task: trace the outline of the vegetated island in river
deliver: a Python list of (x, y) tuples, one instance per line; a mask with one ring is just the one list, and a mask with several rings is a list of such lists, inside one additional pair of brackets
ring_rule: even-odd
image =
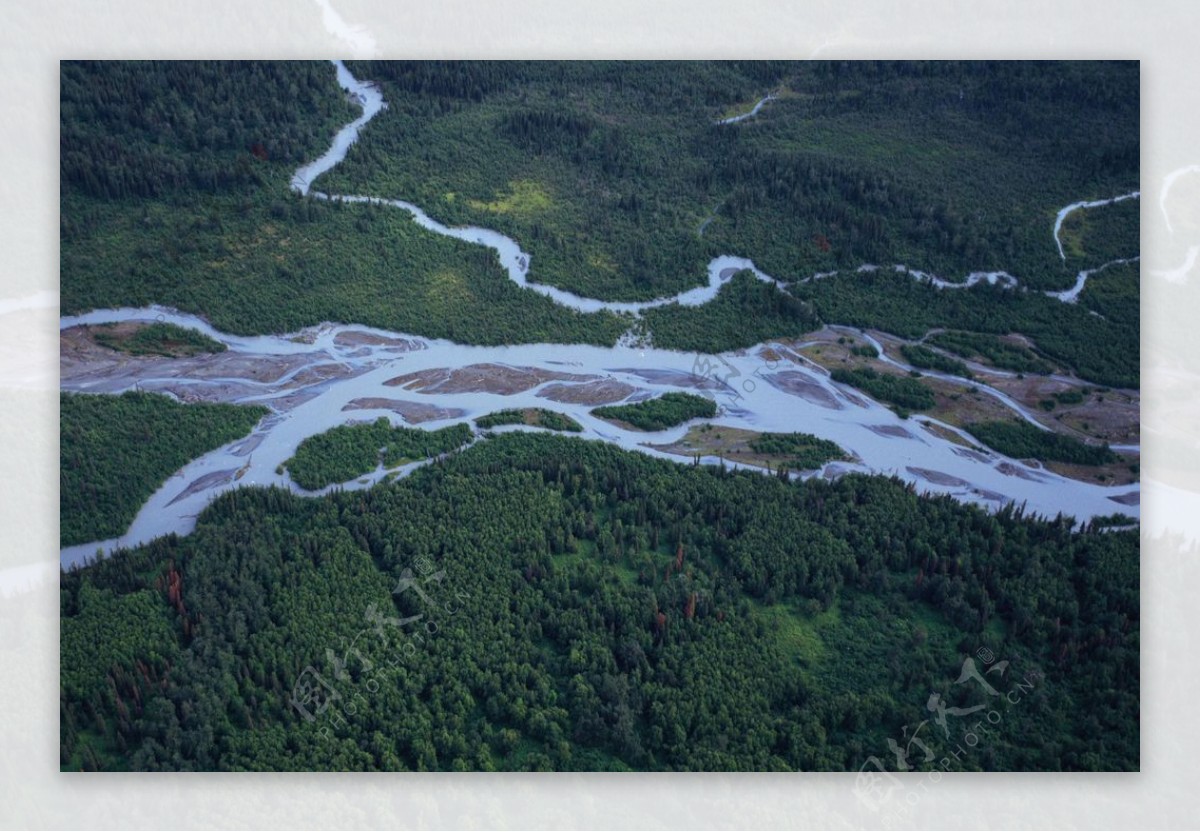
[(542, 408), (525, 408), (523, 409), (507, 409), (493, 412), (475, 419), (476, 426), (483, 430), (505, 425), (523, 425), (543, 428), (556, 431), (578, 433), (584, 429), (577, 421), (566, 415)]
[(91, 334), (96, 343), (114, 350), (136, 356), (155, 355), (166, 357), (177, 357), (222, 352), (227, 349), (226, 345), (195, 330), (168, 323), (157, 322), (148, 324), (103, 324), (92, 327)]
[(808, 471), (820, 468), (828, 462), (852, 460), (852, 456), (835, 443), (804, 433), (768, 433), (705, 423), (691, 427), (681, 439), (673, 443), (650, 446), (667, 452), (689, 457), (698, 462), (703, 458), (715, 458), (775, 470), (782, 476), (791, 471)]
[(592, 414), (605, 419), (625, 424), (642, 431), (660, 431), (699, 418), (711, 418), (716, 415), (717, 405), (713, 399), (692, 394), (675, 392), (665, 394), (656, 398), (628, 405), (599, 407), (592, 410)]
[(306, 490), (316, 490), (329, 485), (346, 482), (373, 471), (382, 466), (387, 469), (395, 468), (407, 462), (430, 458), (459, 448), (472, 439), (471, 427), (463, 423), (432, 431), (392, 425), (386, 416), (371, 423), (339, 426), (302, 440), (293, 457), (283, 464), (295, 483)]

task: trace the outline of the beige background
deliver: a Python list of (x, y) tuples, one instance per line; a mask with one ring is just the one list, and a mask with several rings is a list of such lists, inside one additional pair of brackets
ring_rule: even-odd
[(1200, 623), (1193, 591), (1200, 574), (1200, 365), (1191, 320), (1200, 302), (1200, 4), (1089, 2), (926, 3), (669, 1), (584, 3), (516, 0), (418, 2), (350, 0), (253, 0), (5, 3), (0, 34), (0, 248), (0, 539), (0, 824), (19, 827), (96, 828), (584, 827), (591, 828), (861, 827), (882, 823), (855, 799), (851, 775), (553, 776), (487, 775), (313, 775), (83, 776), (58, 773), (57, 454), (57, 62), (63, 58), (565, 57), (922, 58), (1136, 58), (1142, 60), (1142, 140), (1144, 475), (1142, 773), (1127, 775), (958, 775), (920, 789), (906, 825), (921, 828), (1055, 827), (1164, 828), (1197, 823), (1198, 718), (1190, 700), (1200, 678), (1193, 642)]

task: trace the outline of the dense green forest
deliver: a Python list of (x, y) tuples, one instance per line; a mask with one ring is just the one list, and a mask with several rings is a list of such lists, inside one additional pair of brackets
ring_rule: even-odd
[(787, 434), (765, 433), (750, 441), (750, 448), (757, 453), (785, 458), (781, 466), (799, 470), (806, 470), (818, 468), (829, 461), (847, 458), (846, 453), (837, 443), (805, 433), (796, 432)]
[(381, 417), (371, 423), (342, 425), (304, 439), (297, 448), (295, 455), (284, 464), (294, 482), (306, 490), (315, 490), (332, 484), (343, 483), (376, 470), (380, 466), (394, 468), (407, 462), (430, 458), (458, 448), (472, 440), (472, 432), (468, 424), (462, 423), (437, 430), (393, 426), (387, 417)]
[[(265, 174), (277, 167), (295, 168), (327, 145), (337, 128), (354, 117), (355, 109), (340, 95), (330, 66), (317, 62), (226, 61), (63, 61), (60, 65), (60, 168), (62, 195), (88, 196), (107, 202), (166, 196), (179, 192), (240, 193), (263, 184)], [(70, 224), (74, 219), (64, 214), (63, 223)]]
[(481, 430), (508, 424), (521, 424), (566, 432), (582, 432), (583, 428), (576, 420), (564, 414), (542, 408), (531, 408), (523, 410), (509, 409), (494, 412), (475, 419), (475, 423)]
[(712, 399), (688, 393), (672, 392), (655, 398), (629, 405), (608, 406), (594, 408), (591, 412), (598, 417), (623, 422), (637, 429), (645, 431), (659, 431), (698, 418), (710, 418), (716, 415), (717, 407)]
[(721, 289), (713, 300), (699, 306), (687, 306), (675, 303), (649, 309), (643, 313), (641, 325), (652, 334), (654, 347), (713, 354), (752, 346), (774, 338), (797, 337), (820, 327), (820, 323), (809, 305), (769, 283), (757, 281), (747, 270), (737, 274)]
[[(785, 293), (740, 276), (709, 305), (651, 309), (638, 325), (662, 348), (716, 352), (801, 333), (826, 322), (871, 326), (914, 338), (941, 326), (997, 334), (1024, 332), (1047, 357), (1100, 384), (1136, 387), (1138, 375), (1136, 263), (1120, 289), (1067, 306), (1036, 291), (939, 291), (892, 272), (856, 274), (863, 262), (902, 263), (954, 279), (976, 270), (1007, 270), (1033, 290), (1067, 287), (1078, 270), (1137, 253), (1137, 200), (1073, 212), (1062, 226), (1063, 262), (1050, 232), (1056, 210), (1069, 202), (1130, 192), (1138, 183), (1138, 71), (1136, 62), (393, 62), (354, 64), (358, 76), (379, 81), (389, 106), (366, 129), (344, 163), (320, 180), (323, 190), (409, 198), (446, 223), (475, 223), (509, 233), (532, 255), (530, 278), (605, 299), (647, 299), (699, 285), (714, 254), (742, 254), (790, 286)], [(422, 231), (396, 209), (305, 200), (287, 190), (294, 167), (324, 150), (336, 128), (357, 115), (324, 62), (63, 62), (61, 239), (63, 311), (160, 302), (202, 315), (231, 333), (284, 332), (326, 321), (348, 321), (465, 343), (613, 343), (633, 323), (625, 315), (577, 313), (512, 284), (489, 250)], [(749, 106), (768, 89), (781, 94), (748, 122), (717, 126), (717, 118)], [(838, 277), (802, 284), (795, 281), (837, 268)]]
[(1114, 514), (1093, 517), (1089, 524), (1096, 529), (1120, 526), (1128, 526), (1137, 525), (1138, 520), (1135, 518), (1120, 512)]
[[(1136, 770), (1139, 764), (1138, 533), (1072, 531), (1070, 520), (1025, 517), (1011, 507), (992, 514), (947, 498), (924, 498), (898, 480), (860, 476), (790, 483), (760, 474), (674, 464), (596, 443), (545, 434), (513, 433), (489, 439), (390, 485), (307, 500), (280, 489), (242, 488), (222, 495), (200, 515), (193, 535), (166, 537), (61, 577), (61, 762), (64, 769), (576, 769), (857, 770), (874, 757), (895, 771), (894, 741), (915, 768), (934, 768), (961, 744), (953, 769)], [(965, 736), (978, 721), (987, 732), (968, 748)], [(918, 725), (922, 747), (907, 741)]]
[(986, 445), (1014, 459), (1032, 459), (1089, 465), (1101, 465), (1116, 461), (1120, 458), (1105, 444), (1101, 446), (1087, 444), (1073, 437), (1037, 428), (1023, 420), (967, 424), (965, 429)]
[(89, 327), (92, 336), (97, 343), (115, 350), (137, 355), (156, 355), (170, 357), (222, 352), (227, 349), (224, 344), (198, 331), (168, 323), (154, 323), (138, 327), (130, 335), (117, 334), (115, 324), (99, 325)]
[(832, 380), (862, 389), (875, 399), (894, 405), (902, 411), (917, 411), (931, 408), (935, 403), (934, 393), (928, 386), (913, 378), (878, 372), (871, 367), (856, 367), (847, 369), (843, 368), (834, 369), (831, 373)]
[(264, 407), (217, 404), (180, 404), (163, 395), (127, 391), (119, 396), (60, 393), (60, 545), (67, 546), (115, 537), (125, 532), (144, 503), (171, 475), (196, 457), (246, 435), (268, 411)]
[[(1140, 333), (1140, 271), (1138, 263), (1126, 263), (1111, 266), (1091, 275), (1078, 300), (1078, 304), (1089, 312), (1093, 320), (1103, 320), (1112, 327), (1124, 332)], [(1135, 338), (1131, 344), (1127, 337), (1122, 343), (1133, 349), (1135, 358), (1140, 357)]]

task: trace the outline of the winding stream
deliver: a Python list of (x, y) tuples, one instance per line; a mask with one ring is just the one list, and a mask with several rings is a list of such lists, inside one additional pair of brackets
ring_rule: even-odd
[(1065, 261), (1065, 253), (1062, 247), (1060, 236), (1061, 227), (1067, 216), (1076, 211), (1100, 207), (1121, 202), (1130, 199), (1140, 199), (1140, 191), (1134, 191), (1129, 193), (1106, 199), (1087, 201), (1080, 201), (1066, 206), (1058, 212), (1053, 229), (1053, 236), (1061, 258)]
[(1121, 265), (1140, 261), (1140, 256), (1126, 259), (1120, 259), (1106, 263), (1096, 268), (1079, 272), (1075, 284), (1069, 289), (1058, 292), (1045, 292), (1048, 296), (1053, 297), (1065, 303), (1076, 303), (1080, 294), (1085, 287), (1088, 279), (1092, 276), (1114, 265)]
[[(1080, 520), (1117, 511), (1138, 515), (1139, 486), (1107, 487), (1062, 478), (1038, 466), (964, 448), (832, 381), (824, 371), (800, 361), (773, 358), (762, 346), (711, 357), (620, 344), (611, 348), (577, 345), (469, 346), (355, 325), (324, 324), (291, 334), (239, 337), (219, 332), (198, 317), (159, 307), (100, 310), (60, 319), (60, 332), (83, 324), (131, 321), (167, 321), (202, 331), (229, 347), (219, 355), (173, 359), (112, 357), (63, 362), (61, 389), (76, 392), (117, 393), (136, 388), (182, 399), (264, 404), (273, 410), (250, 435), (189, 462), (152, 495), (122, 537), (61, 549), (61, 565), (71, 567), (100, 552), (139, 545), (170, 532), (185, 534), (194, 529), (196, 516), (216, 495), (243, 485), (279, 485), (304, 495), (368, 487), (391, 475), (404, 475), (426, 463), (371, 474), (321, 492), (305, 492), (278, 470), (303, 439), (342, 424), (379, 418), (434, 429), (506, 408), (542, 407), (568, 415), (583, 425), (583, 438), (678, 461), (688, 460), (650, 446), (676, 443), (687, 431), (687, 425), (654, 433), (625, 430), (590, 415), (594, 404), (639, 400), (673, 390), (690, 389), (712, 396), (721, 407), (714, 425), (775, 432), (804, 431), (836, 442), (855, 456), (855, 463), (831, 463), (812, 476), (833, 476), (850, 471), (894, 474), (926, 490), (997, 508), (1014, 501), (1041, 515), (1070, 514)], [(744, 258), (722, 255), (708, 265), (708, 284), (672, 297), (639, 303), (606, 303), (526, 280), (531, 256), (508, 237), (485, 228), (447, 228), (410, 203), (368, 196), (332, 195), (312, 190), (311, 183), (342, 160), (361, 129), (386, 106), (377, 87), (356, 80), (341, 62), (335, 62), (339, 84), (363, 106), (363, 115), (340, 130), (326, 154), (295, 172), (292, 189), (315, 198), (389, 205), (409, 212), (423, 228), (493, 248), (512, 281), (585, 313), (606, 309), (631, 313), (672, 302), (693, 306), (708, 302), (738, 270), (750, 269), (759, 280), (782, 285)], [(1017, 284), (1005, 273), (980, 273), (948, 289), (979, 280)], [(1019, 404), (991, 387), (979, 387), (1030, 419)], [(434, 378), (397, 385), (387, 382), (416, 372)], [(462, 380), (491, 374), (499, 380), (483, 386)], [(494, 432), (527, 429), (510, 425)]]
[[(522, 250), (516, 241), (494, 230), (471, 226), (449, 227), (432, 218), (420, 207), (406, 201), (365, 195), (333, 195), (312, 189), (311, 185), (320, 176), (344, 160), (349, 149), (358, 139), (361, 129), (387, 106), (379, 89), (374, 83), (357, 80), (341, 60), (334, 61), (339, 85), (363, 108), (363, 114), (340, 130), (327, 151), (316, 160), (298, 169), (291, 180), (292, 189), (302, 195), (329, 201), (383, 205), (407, 211), (419, 226), (435, 233), (492, 248), (510, 279), (521, 288), (537, 292), (564, 306), (586, 313), (605, 311), (636, 314), (644, 310), (674, 303), (686, 306), (699, 306), (715, 298), (722, 286), (740, 270), (748, 270), (759, 280), (782, 288), (788, 284), (761, 272), (749, 258), (731, 255), (718, 256), (708, 263), (706, 284), (674, 295), (641, 302), (607, 301), (585, 297), (527, 279), (532, 255)], [(969, 288), (982, 282), (1014, 289), (1019, 286), (1018, 278), (1004, 271), (972, 272), (961, 281), (953, 281), (896, 263), (891, 269), (939, 288), (950, 290)], [(1097, 207), (1139, 197), (1140, 191), (1108, 199), (1076, 202), (1058, 211), (1052, 232), (1062, 255), (1059, 233), (1064, 218), (1075, 210)], [(1065, 291), (1044, 293), (1066, 302), (1074, 302), (1089, 276), (1111, 265), (1132, 261), (1118, 260), (1078, 274), (1075, 286)], [(770, 94), (759, 101), (750, 112), (717, 122), (721, 124), (735, 123), (757, 114), (763, 105), (778, 96)], [(842, 272), (832, 271), (801, 279), (799, 283), (838, 276)], [(881, 266), (866, 263), (855, 270), (860, 273), (880, 270)], [(711, 216), (699, 228), (701, 235)]]
[(757, 115), (763, 106), (767, 103), (778, 98), (778, 94), (772, 93), (765, 96), (756, 103), (751, 110), (745, 113), (718, 120), (715, 124), (722, 125), (726, 125), (735, 124), (751, 118)]

